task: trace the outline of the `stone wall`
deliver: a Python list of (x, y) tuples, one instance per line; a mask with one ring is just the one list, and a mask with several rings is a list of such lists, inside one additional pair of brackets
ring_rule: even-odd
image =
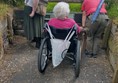
[(116, 67), (117, 63), (118, 65), (118, 24), (113, 22), (112, 23), (111, 31), (108, 43), (108, 47), (109, 59), (112, 66), (115, 71)]
[(13, 13), (8, 13), (5, 18), (4, 17), (1, 21), (0, 19), (0, 58), (1, 60), (5, 52), (8, 48), (9, 47), (9, 43), (13, 41), (13, 32), (12, 25)]
[(4, 49), (6, 49), (8, 45), (8, 41), (7, 34), (8, 36), (7, 31), (7, 19), (4, 19), (0, 21), (0, 51), (1, 57), (0, 57), (1, 59), (4, 53)]
[(102, 43), (102, 48), (106, 49), (106, 50), (108, 57), (108, 58), (113, 69), (115, 72), (116, 67), (118, 64), (118, 21), (114, 21), (110, 20), (108, 25), (105, 30)]

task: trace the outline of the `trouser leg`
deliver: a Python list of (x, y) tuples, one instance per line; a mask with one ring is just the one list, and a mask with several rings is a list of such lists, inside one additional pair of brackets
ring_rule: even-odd
[(93, 45), (93, 37), (87, 37), (87, 42), (86, 49), (88, 52), (88, 54), (92, 54), (93, 47), (92, 49)]
[(99, 38), (94, 38), (93, 49), (93, 55), (97, 55), (98, 51), (99, 53), (101, 39)]

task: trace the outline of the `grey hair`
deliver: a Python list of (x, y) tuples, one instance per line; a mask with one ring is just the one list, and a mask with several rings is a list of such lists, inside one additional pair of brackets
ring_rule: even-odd
[(58, 3), (57, 3), (53, 9), (54, 16), (60, 19), (62, 19), (69, 15), (70, 11), (69, 6), (69, 4), (65, 2), (60, 2)]

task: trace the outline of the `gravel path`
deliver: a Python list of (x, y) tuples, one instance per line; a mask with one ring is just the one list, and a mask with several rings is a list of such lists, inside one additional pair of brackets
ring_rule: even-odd
[(14, 41), (14, 45), (12, 46), (10, 46), (10, 48), (5, 56), (1, 62), (0, 60), (0, 83), (111, 83), (113, 74), (113, 72), (104, 52), (102, 51), (100, 55), (96, 58), (89, 58), (85, 56), (84, 57), (82, 60), (82, 62), (80, 76), (77, 78), (74, 77), (74, 72), (72, 64), (72, 61), (68, 60), (70, 59), (65, 59), (57, 68), (53, 69), (51, 61), (50, 61), (45, 73), (44, 74), (40, 74), (38, 71), (37, 64), (37, 59), (38, 49), (35, 48), (28, 45), (26, 39), (23, 37), (16, 36)]

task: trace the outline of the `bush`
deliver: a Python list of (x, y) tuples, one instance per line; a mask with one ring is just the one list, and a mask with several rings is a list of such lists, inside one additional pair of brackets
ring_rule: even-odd
[(0, 0), (0, 2), (11, 5), (12, 6), (18, 6), (20, 2), (20, 4), (20, 5), (24, 5), (22, 4), (21, 3), (23, 3), (24, 0)]
[(118, 5), (117, 4), (113, 4), (111, 8), (108, 10), (108, 14), (110, 18), (114, 19), (118, 19)]
[(118, 20), (118, 4), (117, 6), (118, 1), (116, 0), (112, 0), (110, 7), (109, 6), (108, 13), (109, 17), (115, 20)]

